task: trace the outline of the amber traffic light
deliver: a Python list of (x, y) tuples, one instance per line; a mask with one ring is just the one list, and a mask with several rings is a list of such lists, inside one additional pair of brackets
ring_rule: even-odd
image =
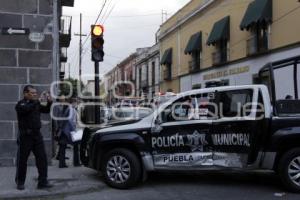
[(99, 36), (103, 35), (104, 30), (103, 26), (99, 25), (95, 25), (91, 28), (93, 28), (92, 32), (94, 36)]
[(91, 48), (92, 52), (91, 53), (92, 57), (92, 61), (97, 62), (102, 62), (104, 58), (104, 52), (103, 48), (104, 42), (103, 36), (104, 30), (103, 26), (99, 25), (92, 25), (91, 28)]

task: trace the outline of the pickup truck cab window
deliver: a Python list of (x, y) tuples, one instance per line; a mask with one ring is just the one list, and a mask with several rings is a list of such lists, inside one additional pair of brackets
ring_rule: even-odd
[(218, 93), (219, 97), (219, 105), (220, 117), (244, 117), (249, 115), (250, 114), (253, 98), (253, 90), (236, 90), (234, 91), (223, 91)]
[(300, 116), (300, 100), (290, 99), (286, 99), (282, 100), (277, 100), (276, 103), (276, 109), (278, 116), (287, 117), (295, 117)]
[(186, 96), (179, 99), (175, 101), (162, 111), (160, 116), (162, 119), (163, 123), (179, 121), (203, 120), (209, 120), (217, 117), (216, 110), (217, 112), (217, 107), (215, 103), (215, 93), (213, 92), (211, 93), (201, 93), (189, 96)]

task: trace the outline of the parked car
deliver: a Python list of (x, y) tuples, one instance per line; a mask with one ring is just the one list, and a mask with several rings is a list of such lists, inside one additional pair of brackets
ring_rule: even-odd
[(111, 113), (111, 120), (114, 121), (135, 120), (139, 120), (147, 116), (153, 112), (153, 110), (148, 108), (140, 107), (122, 107), (120, 108), (112, 108)]
[(157, 94), (154, 98), (154, 103), (158, 106), (166, 102), (174, 97), (176, 97), (177, 94), (172, 92), (168, 92), (164, 93), (159, 92), (158, 95)]
[(116, 104), (115, 107), (137, 107), (143, 100), (143, 99), (135, 97), (130, 98), (128, 97), (129, 98), (119, 99), (119, 103)]

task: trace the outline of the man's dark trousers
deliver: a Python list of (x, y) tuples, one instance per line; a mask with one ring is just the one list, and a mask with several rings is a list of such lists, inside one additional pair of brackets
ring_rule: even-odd
[(24, 185), (26, 177), (27, 165), (28, 158), (31, 152), (34, 154), (36, 161), (36, 166), (38, 170), (39, 176), (38, 178), (39, 184), (46, 184), (47, 182), (47, 166), (48, 168), (47, 159), (43, 138), (39, 130), (35, 130), (37, 131), (34, 131), (30, 134), (20, 134), (18, 141), (17, 163), (16, 183), (19, 185)]

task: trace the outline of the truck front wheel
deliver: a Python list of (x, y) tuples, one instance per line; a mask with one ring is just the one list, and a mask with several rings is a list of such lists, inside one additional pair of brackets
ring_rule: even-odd
[(296, 148), (291, 150), (284, 154), (280, 160), (279, 165), (279, 174), (283, 183), (287, 188), (289, 190), (293, 192), (300, 193), (300, 148)]
[(105, 154), (103, 161), (101, 165), (101, 170), (104, 176), (104, 179), (107, 184), (112, 187), (119, 189), (127, 189), (132, 187), (136, 185), (139, 181), (142, 173), (141, 164), (137, 156), (131, 151), (126, 149), (120, 148), (121, 149), (116, 149), (112, 150)]

